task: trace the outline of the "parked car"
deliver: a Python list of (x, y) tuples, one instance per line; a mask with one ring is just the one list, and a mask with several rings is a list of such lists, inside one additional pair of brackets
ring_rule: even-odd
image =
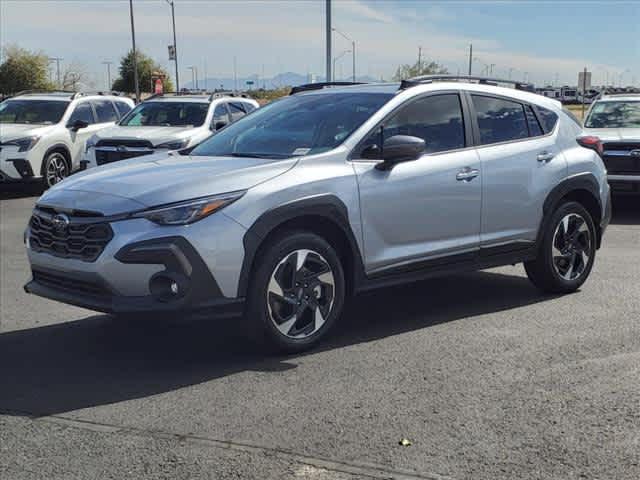
[(561, 294), (577, 290), (589, 276), (610, 215), (609, 189), (597, 139), (581, 137), (583, 127), (563, 111), (558, 101), (520, 90), (438, 77), (424, 77), (399, 84), (373, 84), (331, 88), (325, 83), (296, 89), (291, 96), (271, 103), (207, 139), (185, 156), (169, 154), (82, 172), (44, 194), (37, 203), (25, 237), (33, 277), (25, 287), (28, 292), (59, 301), (119, 315), (141, 312), (205, 312), (222, 318), (244, 313), (247, 332), (266, 346), (286, 351), (298, 351), (316, 345), (339, 319), (348, 295), (379, 287), (419, 280), (430, 276), (524, 262), (529, 279), (540, 289)]
[(592, 105), (584, 119), (585, 134), (597, 136), (603, 141), (603, 156), (605, 165), (607, 169), (609, 182), (614, 193), (640, 193), (640, 94), (620, 93), (622, 94), (605, 94), (599, 97)]
[(206, 94), (182, 95), (156, 95), (138, 105), (115, 126), (96, 133), (88, 142), (83, 161), (83, 167), (89, 168), (135, 157), (174, 150), (179, 150), (194, 146), (212, 134), (258, 108), (259, 104), (254, 100), (248, 98)]
[(61, 181), (80, 166), (80, 161), (85, 149), (85, 142), (92, 135), (112, 125), (133, 108), (133, 101), (127, 98), (110, 94), (95, 94), (64, 92), (51, 92), (39, 93), (35, 92), (16, 95), (0, 103), (0, 182), (39, 180), (48, 188)]

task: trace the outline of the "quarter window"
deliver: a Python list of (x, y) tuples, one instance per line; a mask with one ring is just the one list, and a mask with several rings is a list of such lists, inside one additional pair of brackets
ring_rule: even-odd
[(527, 120), (529, 128), (529, 133), (531, 137), (534, 137), (543, 135), (543, 131), (535, 115), (531, 106), (526, 106), (526, 112)]
[(527, 138), (529, 134), (523, 106), (519, 103), (501, 99), (486, 96), (472, 95), (473, 102), (477, 117), (478, 124), (480, 132), (480, 142), (484, 145)]
[(84, 102), (77, 105), (69, 120), (69, 124), (72, 124), (80, 119), (88, 124), (95, 124), (93, 111), (91, 106), (88, 102)]
[(234, 122), (243, 117), (246, 113), (241, 103), (233, 102), (231, 102), (227, 105), (229, 105), (230, 115), (231, 113), (232, 122)]
[(94, 100), (92, 102), (96, 112), (97, 118), (97, 123), (103, 123), (114, 122), (118, 120), (118, 115), (113, 105), (110, 101), (106, 100)]
[[(382, 132), (385, 140), (392, 136), (399, 135), (407, 135), (421, 138), (425, 140), (426, 148), (426, 153), (436, 153), (465, 147), (465, 134), (460, 99), (457, 94), (444, 94), (425, 97), (412, 101), (383, 123)], [(380, 142), (380, 128), (376, 130), (363, 145), (363, 149)]]
[(550, 132), (554, 129), (556, 124), (558, 120), (558, 115), (554, 112), (548, 109), (541, 107), (537, 107), (539, 113), (541, 118), (541, 123), (546, 133)]

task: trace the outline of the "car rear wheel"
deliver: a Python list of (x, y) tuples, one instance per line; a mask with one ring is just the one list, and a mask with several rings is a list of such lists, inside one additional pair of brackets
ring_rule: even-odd
[(44, 171), (44, 175), (43, 179), (45, 188), (49, 188), (65, 179), (69, 174), (69, 167), (65, 156), (59, 152), (52, 152), (45, 157)]
[(596, 251), (596, 233), (592, 218), (588, 211), (580, 204), (576, 202), (568, 202), (561, 205), (554, 213), (543, 236), (537, 258), (532, 261), (525, 263), (525, 269), (529, 278), (538, 288), (551, 293), (568, 293), (577, 290), (588, 278), (594, 263)]
[(311, 348), (324, 338), (342, 311), (345, 297), (344, 272), (336, 251), (323, 239), (315, 234), (303, 232), (291, 232), (275, 239), (262, 250), (258, 258), (259, 264), (255, 267), (249, 293), (246, 317), (252, 337), (269, 350), (284, 352), (297, 352)]

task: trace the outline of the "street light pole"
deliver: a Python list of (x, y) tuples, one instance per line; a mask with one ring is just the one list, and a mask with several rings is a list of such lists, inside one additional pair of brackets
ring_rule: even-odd
[(196, 90), (198, 90), (198, 82), (197, 67), (195, 66), (191, 66), (187, 68), (192, 71), (192, 85), (194, 85)]
[(107, 69), (107, 90), (110, 90), (111, 88), (111, 82), (110, 67), (113, 62), (107, 61), (102, 62), (103, 65), (106, 65)]
[(178, 56), (177, 51), (176, 32), (175, 19), (174, 0), (165, 0), (171, 7), (173, 34), (174, 57), (175, 67), (176, 88), (176, 92), (180, 92), (179, 83), (179, 77)]
[(134, 81), (136, 98), (136, 102), (140, 102), (140, 92), (138, 75), (137, 60), (137, 53), (135, 39), (135, 31), (133, 9), (133, 0), (129, 0), (130, 6), (130, 16), (132, 37), (133, 57), (134, 77)]
[(345, 55), (351, 52), (350, 50), (345, 50), (339, 55), (333, 59), (333, 79), (331, 80), (335, 81), (335, 77), (336, 65), (337, 61), (341, 59)]
[(326, 0), (325, 4), (326, 22), (326, 81), (329, 82), (333, 79), (332, 72), (332, 65), (331, 61), (332, 57), (332, 27), (331, 0)]
[(336, 28), (332, 28), (332, 31), (334, 31), (340, 35), (348, 41), (351, 42), (352, 48), (351, 53), (352, 51), (352, 80), (355, 84), (356, 80), (356, 45), (355, 41)]
[(62, 88), (61, 81), (60, 67), (60, 63), (63, 59), (64, 58), (56, 57), (52, 57), (48, 58), (49, 62), (56, 62), (57, 76), (57, 82), (58, 88)]

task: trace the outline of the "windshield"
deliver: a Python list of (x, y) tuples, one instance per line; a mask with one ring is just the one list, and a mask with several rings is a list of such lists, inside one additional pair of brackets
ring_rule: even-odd
[(640, 101), (608, 101), (604, 102), (599, 102), (594, 105), (585, 122), (585, 127), (590, 128), (640, 128)]
[(120, 123), (121, 126), (138, 126), (199, 127), (204, 123), (209, 107), (209, 103), (186, 102), (146, 102), (140, 104), (132, 110), (124, 117)]
[(192, 151), (191, 155), (202, 156), (243, 156), (273, 158), (282, 158), (319, 153), (330, 150), (338, 146), (391, 98), (393, 94), (383, 93), (323, 93), (287, 97), (265, 106), (215, 134)]
[(0, 123), (9, 124), (56, 124), (61, 120), (70, 102), (64, 101), (30, 100), (16, 100), (6, 100), (0, 104)]

